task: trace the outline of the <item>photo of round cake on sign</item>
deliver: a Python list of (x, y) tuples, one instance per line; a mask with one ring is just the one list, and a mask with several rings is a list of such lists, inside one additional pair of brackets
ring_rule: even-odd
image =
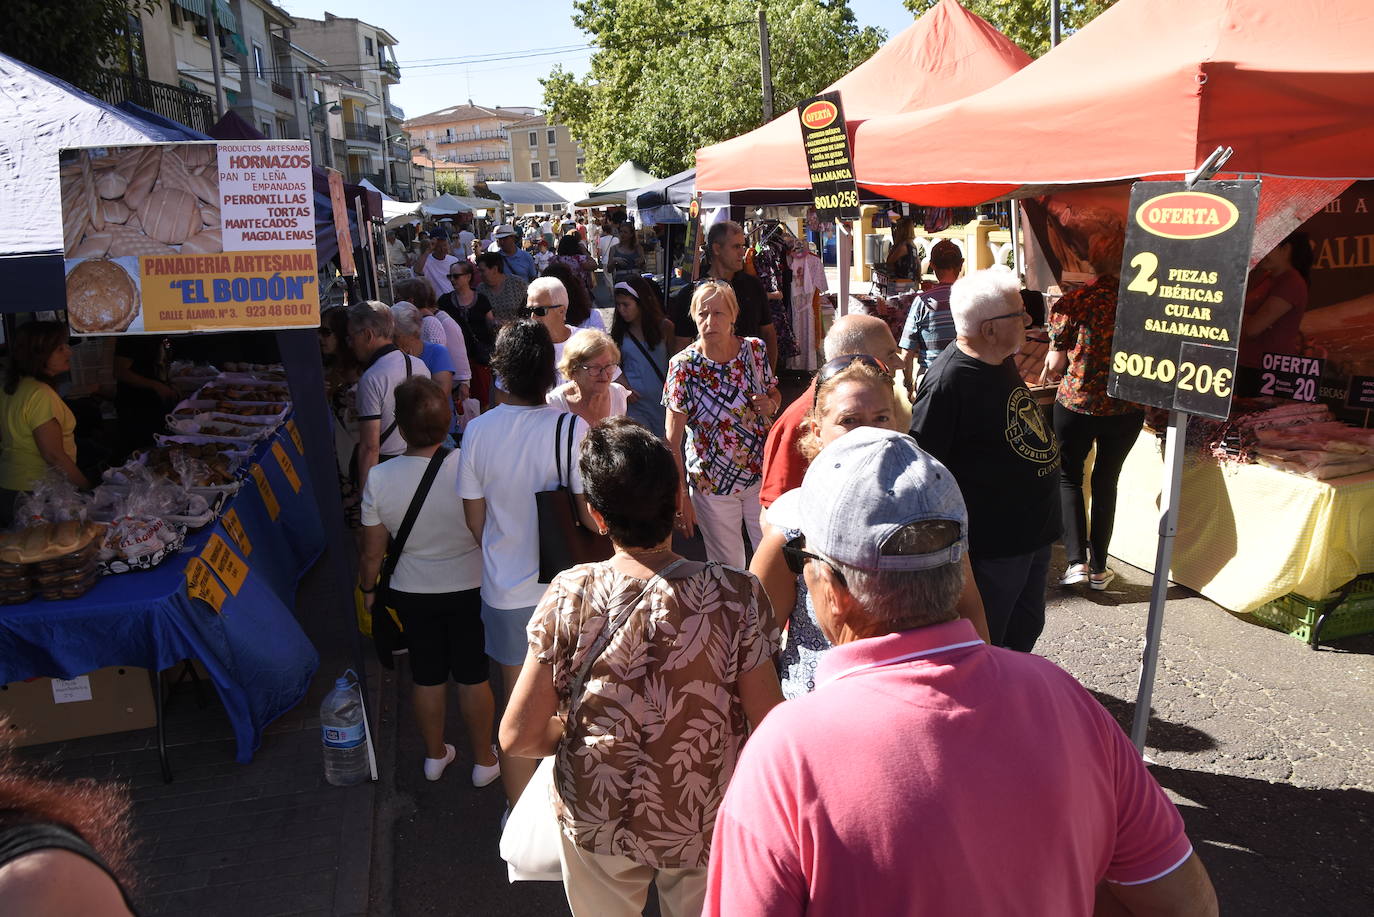
[(114, 261), (105, 259), (91, 259), (76, 264), (68, 274), (66, 280), (68, 319), (72, 332), (90, 334), (122, 332), (127, 329), (139, 312), (139, 300), (134, 280), (124, 267)]

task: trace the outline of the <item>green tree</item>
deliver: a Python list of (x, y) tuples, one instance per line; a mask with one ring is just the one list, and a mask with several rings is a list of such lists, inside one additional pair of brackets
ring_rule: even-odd
[[(1050, 0), (959, 0), (965, 8), (986, 20), (1033, 57), (1039, 57), (1050, 50)], [(1106, 9), (1114, 4), (1117, 0), (1059, 0), (1061, 31), (1062, 38), (1081, 28)], [(918, 16), (935, 6), (940, 0), (904, 0), (905, 6)]]
[(5, 16), (0, 17), (0, 51), (80, 87), (93, 86), (97, 70), (103, 66), (123, 70), (129, 55), (129, 24), (142, 10), (151, 11), (161, 5), (159, 0), (5, 0)]
[[(624, 160), (632, 159), (656, 174), (667, 175), (692, 166), (696, 148), (733, 137), (759, 126), (763, 120), (756, 3), (751, 0), (678, 0), (670, 5), (657, 0), (574, 0), (573, 24), (588, 34), (595, 49), (587, 77), (580, 80), (558, 65), (543, 82), (545, 106), (580, 140), (586, 155), (585, 172), (590, 182), (602, 179)], [(767, 3), (775, 116), (786, 112), (800, 100), (816, 93), (871, 56), (887, 37), (881, 29), (858, 26), (846, 0), (771, 0)]]
[(438, 194), (450, 194), (461, 197), (471, 196), (469, 187), (461, 174), (450, 171), (436, 172), (435, 184)]

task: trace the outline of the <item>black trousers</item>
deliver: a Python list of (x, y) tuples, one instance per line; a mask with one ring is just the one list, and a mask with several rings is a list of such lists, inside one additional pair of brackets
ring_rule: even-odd
[[(1071, 564), (1088, 562), (1091, 572), (1100, 573), (1106, 569), (1107, 553), (1113, 529), (1119, 474), (1126, 458), (1137, 437), (1143, 422), (1143, 412), (1098, 416), (1072, 411), (1055, 402), (1053, 410), (1053, 422), (1061, 453), (1061, 503), (1067, 561)], [(1083, 483), (1086, 460), (1095, 443), (1097, 450), (1091, 480), (1091, 520), (1085, 509)]]

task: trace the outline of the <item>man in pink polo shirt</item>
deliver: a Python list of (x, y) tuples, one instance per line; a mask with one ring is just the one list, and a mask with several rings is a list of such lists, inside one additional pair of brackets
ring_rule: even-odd
[(802, 483), (801, 535), (784, 549), (791, 566), (804, 575), (821, 627), (834, 646), (819, 666), (816, 692), (775, 707), (746, 746), (716, 821), (704, 915), (809, 915), (959, 914), (964, 915), (1217, 914), (1217, 902), (1209, 878), (1184, 833), (1181, 819), (1114, 720), (1072, 677), (1041, 657), (987, 646), (953, 610), (962, 585), (968, 523), (962, 497), (951, 473), (900, 433), (863, 427), (836, 440), (813, 461)]

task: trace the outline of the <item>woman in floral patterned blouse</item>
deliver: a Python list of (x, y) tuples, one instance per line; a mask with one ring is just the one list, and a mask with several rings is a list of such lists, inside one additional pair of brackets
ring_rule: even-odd
[(667, 409), (666, 435), (673, 454), (680, 457), (684, 431), (687, 435), (685, 468), (680, 467), (685, 494), (690, 480), (690, 500), (684, 500), (677, 527), (689, 537), (700, 523), (708, 558), (743, 568), (746, 562), (741, 523), (747, 527), (755, 549), (762, 540), (759, 497), (762, 478), (763, 451), (769, 426), (781, 401), (764, 342), (758, 338), (737, 336), (733, 329), (739, 310), (734, 291), (726, 281), (708, 280), (697, 287), (689, 306), (699, 337), (670, 360), (662, 401)]
[[(1061, 585), (1075, 585), (1087, 579), (1092, 590), (1105, 590), (1116, 574), (1105, 565), (1114, 522), (1118, 478), (1125, 460), (1140, 431), (1144, 415), (1140, 405), (1111, 398), (1107, 393), (1124, 236), (1118, 234), (1094, 238), (1088, 253), (1098, 278), (1090, 285), (1068, 293), (1053, 306), (1049, 323), (1050, 348), (1041, 381), (1059, 382), (1053, 413), (1054, 429), (1061, 448), (1061, 504), (1068, 567), (1060, 580)], [(1091, 522), (1087, 518), (1083, 489), (1084, 465), (1094, 444), (1097, 450), (1091, 480)]]
[(700, 914), (715, 816), (746, 736), (782, 698), (771, 658), (778, 648), (778, 627), (757, 578), (722, 564), (687, 561), (671, 551), (673, 520), (681, 503), (674, 458), (660, 439), (628, 418), (610, 418), (591, 429), (582, 448), (580, 468), (593, 518), (616, 546), (611, 560), (573, 567), (555, 577), (529, 623), (529, 651), (501, 726), (501, 744), (509, 755), (556, 756), (553, 800), (561, 828), (563, 880), (574, 917), (641, 914), (650, 882), (655, 882), (664, 915)]

